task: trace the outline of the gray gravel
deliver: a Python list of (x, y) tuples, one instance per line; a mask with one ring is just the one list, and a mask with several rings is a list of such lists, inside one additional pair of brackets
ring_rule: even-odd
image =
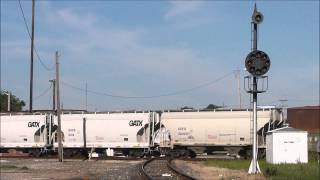
[(144, 167), (147, 174), (153, 178), (159, 180), (184, 180), (186, 179), (170, 169), (167, 165), (167, 160), (165, 159), (154, 159), (154, 160), (150, 162)]
[(99, 179), (114, 180), (112, 179), (121, 180), (135, 180), (144, 179), (140, 171), (140, 167), (143, 161), (144, 160), (97, 160), (86, 161), (78, 160), (66, 160), (62, 163), (55, 159), (7, 159), (1, 158), (0, 163), (0, 180), (33, 179), (42, 179), (40, 180), (49, 179)]

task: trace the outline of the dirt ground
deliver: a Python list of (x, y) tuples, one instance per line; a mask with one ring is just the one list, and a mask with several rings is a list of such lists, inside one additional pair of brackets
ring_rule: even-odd
[[(88, 161), (78, 160), (72, 160), (68, 159), (61, 163), (56, 159), (38, 159), (0, 158), (0, 180), (14, 180), (35, 179), (39, 180), (54, 179), (70, 179), (74, 180), (79, 179), (85, 180), (90, 179), (131, 180), (138, 180), (143, 179), (139, 170), (143, 160), (92, 160)], [(230, 180), (234, 179), (257, 180), (266, 180), (262, 175), (248, 175), (246, 171), (242, 170), (232, 170), (223, 168), (211, 167), (206, 166), (200, 161), (191, 161), (175, 160), (174, 162), (177, 168), (182, 170), (186, 173), (200, 180)]]
[(139, 171), (140, 166), (142, 161), (137, 160), (131, 161), (133, 160), (92, 160), (88, 161), (78, 160), (66, 160), (62, 163), (55, 159), (21, 159), (9, 158), (5, 159), (1, 158), (0, 161), (0, 180), (6, 180), (41, 179), (85, 179), (115, 179), (119, 180), (136, 179), (141, 179), (141, 175)]
[(246, 171), (242, 170), (234, 170), (223, 168), (214, 167), (210, 166), (206, 166), (201, 162), (186, 161), (180, 160), (175, 160), (174, 164), (175, 163), (176, 167), (182, 170), (186, 173), (200, 180), (235, 180), (239, 179), (250, 180), (265, 180), (266, 178), (262, 175), (249, 175)]

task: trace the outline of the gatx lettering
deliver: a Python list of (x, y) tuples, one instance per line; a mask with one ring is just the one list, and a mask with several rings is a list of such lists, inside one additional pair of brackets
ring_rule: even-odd
[(144, 121), (141, 120), (130, 120), (129, 122), (129, 126), (142, 126), (142, 122)]
[(40, 122), (28, 122), (28, 127), (39, 127)]

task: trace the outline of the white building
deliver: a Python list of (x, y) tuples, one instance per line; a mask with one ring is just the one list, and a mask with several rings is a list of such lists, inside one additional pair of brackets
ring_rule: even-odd
[(308, 151), (307, 136), (309, 134), (305, 131), (289, 127), (284, 127), (268, 132), (266, 138), (266, 159), (268, 163), (276, 164), (283, 163), (308, 163)]

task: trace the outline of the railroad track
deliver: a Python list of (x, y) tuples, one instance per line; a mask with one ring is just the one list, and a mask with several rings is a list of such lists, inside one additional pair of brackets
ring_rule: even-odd
[[(33, 156), (27, 153), (19, 154), (14, 154), (0, 153), (0, 158), (6, 158), (11, 159), (9, 158), (15, 159), (13, 158), (22, 159), (58, 159), (58, 155), (47, 155), (37, 156)], [(135, 157), (120, 157), (115, 156), (111, 157), (95, 157), (90, 159), (94, 161), (103, 160), (129, 160), (127, 161), (134, 160), (140, 160), (143, 158)], [(89, 158), (84, 156), (74, 156), (72, 157), (64, 156), (63, 160), (64, 159), (69, 160), (76, 159), (85, 160), (89, 160)]]
[(185, 180), (194, 180), (196, 179), (182, 172), (174, 166), (172, 164), (172, 159), (164, 158), (153, 158), (143, 163), (141, 169), (143, 174), (150, 180), (161, 180), (166, 179)]

